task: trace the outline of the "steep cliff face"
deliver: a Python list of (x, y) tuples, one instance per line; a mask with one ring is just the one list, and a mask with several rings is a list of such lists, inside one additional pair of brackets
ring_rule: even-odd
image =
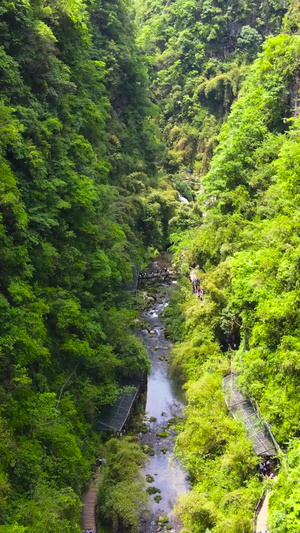
[(135, 0), (138, 22), (140, 26), (139, 41), (149, 57), (152, 67), (150, 71), (153, 95), (162, 112), (161, 127), (169, 149), (166, 164), (171, 172), (177, 172), (182, 165), (193, 168), (197, 174), (202, 175), (207, 171), (213, 148), (216, 144), (216, 136), (236, 97), (249, 66), (259, 51), (266, 35), (279, 32), (282, 18), (285, 12), (285, 5), (281, 2), (266, 2), (254, 1), (247, 3), (236, 0), (221, 1), (215, 0), (195, 0), (167, 2), (141, 2)]

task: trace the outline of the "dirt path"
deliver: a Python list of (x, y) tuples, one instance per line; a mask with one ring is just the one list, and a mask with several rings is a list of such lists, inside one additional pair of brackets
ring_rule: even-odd
[(256, 528), (256, 533), (268, 533), (268, 505), (270, 492), (267, 492), (262, 506), (259, 512), (257, 517)]
[(88, 490), (85, 495), (83, 499), (82, 518), (82, 527), (84, 532), (91, 529), (93, 533), (97, 533), (96, 520), (96, 510), (97, 496), (102, 476), (100, 467), (98, 467), (95, 473), (96, 479), (91, 482)]

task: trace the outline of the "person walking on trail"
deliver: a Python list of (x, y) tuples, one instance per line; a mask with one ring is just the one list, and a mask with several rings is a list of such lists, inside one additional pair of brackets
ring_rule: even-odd
[(189, 276), (191, 281), (193, 285), (193, 292), (197, 294), (197, 290), (200, 285), (199, 272), (199, 266), (196, 267), (196, 268), (191, 271)]

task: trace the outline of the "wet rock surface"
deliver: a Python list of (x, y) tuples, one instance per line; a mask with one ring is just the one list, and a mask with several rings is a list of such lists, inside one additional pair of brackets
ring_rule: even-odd
[[(168, 302), (169, 286), (175, 282), (162, 280), (160, 284), (156, 284), (155, 298), (148, 309), (141, 314), (147, 326), (141, 332), (144, 343), (147, 349), (152, 366), (151, 372), (148, 378), (148, 384), (145, 423), (148, 427), (148, 432), (140, 435), (140, 440), (150, 459), (144, 471), (146, 479), (154, 478), (150, 486), (158, 490), (152, 490), (150, 515), (144, 519), (140, 529), (140, 533), (153, 533), (159, 531), (170, 531), (174, 533), (180, 533), (181, 525), (174, 515), (173, 510), (178, 497), (188, 490), (187, 474), (174, 456), (175, 434), (172, 425), (168, 424), (169, 420), (181, 416), (185, 401), (181, 387), (170, 375), (168, 371), (168, 356), (173, 344), (164, 336), (164, 327), (160, 315)], [(142, 288), (147, 290), (147, 286)]]

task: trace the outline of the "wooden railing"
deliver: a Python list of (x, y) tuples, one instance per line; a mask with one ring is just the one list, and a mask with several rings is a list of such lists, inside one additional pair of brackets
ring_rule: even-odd
[(265, 499), (266, 493), (266, 489), (263, 489), (259, 500), (255, 508), (254, 514), (253, 525), (253, 533), (256, 533), (257, 518), (262, 507)]

